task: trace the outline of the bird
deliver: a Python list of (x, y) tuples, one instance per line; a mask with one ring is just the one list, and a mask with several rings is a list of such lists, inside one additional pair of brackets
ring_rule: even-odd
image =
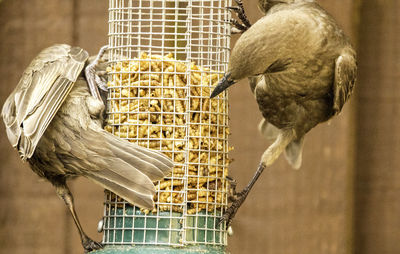
[(85, 253), (103, 247), (101, 243), (96, 242), (87, 236), (80, 223), (74, 207), (73, 196), (68, 187), (67, 180), (80, 176), (84, 176), (99, 185), (115, 193), (129, 202), (143, 208), (152, 209), (154, 205), (153, 197), (155, 193), (155, 187), (153, 182), (161, 179), (171, 171), (173, 163), (166, 155), (131, 143), (103, 130), (105, 106), (97, 86), (98, 82), (104, 80), (97, 75), (104, 74), (104, 70), (99, 69), (101, 56), (106, 52), (106, 47), (101, 49), (98, 56), (89, 58), (88, 52), (81, 48), (63, 44), (56, 44), (41, 51), (32, 61), (24, 72), (18, 84), (5, 102), (2, 109), (2, 116), (6, 129), (7, 136), (12, 146), (17, 149), (22, 160), (28, 162), (33, 172), (50, 182), (55, 188), (57, 195), (63, 199), (73, 218), (80, 235), (81, 240)]
[(226, 221), (228, 226), (264, 169), (274, 163), (283, 152), (287, 160), (292, 167), (296, 169), (301, 167), (304, 137), (315, 126), (326, 121), (339, 114), (352, 93), (355, 85), (357, 68), (356, 53), (350, 41), (333, 17), (329, 14), (314, 0), (259, 0), (258, 6), (265, 15), (252, 25), (245, 14), (241, 0), (235, 0), (238, 5), (228, 8), (236, 12), (242, 23), (235, 21), (231, 22), (235, 32), (242, 33), (231, 51), (227, 71), (214, 89), (210, 97), (212, 98), (244, 78), (248, 78), (251, 90), (254, 95), (263, 118), (258, 127), (264, 137), (275, 140), (264, 152), (257, 170), (251, 181), (241, 192), (237, 193), (237, 198), (226, 211), (218, 222)]

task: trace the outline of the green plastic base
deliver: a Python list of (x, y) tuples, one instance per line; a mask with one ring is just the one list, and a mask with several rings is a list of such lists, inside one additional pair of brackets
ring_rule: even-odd
[(184, 247), (155, 246), (136, 245), (138, 246), (108, 246), (101, 250), (91, 252), (91, 254), (150, 254), (159, 254), (163, 253), (170, 254), (197, 253), (212, 254), (228, 254), (225, 247), (206, 246), (204, 245), (192, 245)]
[[(156, 216), (152, 214), (146, 215), (142, 213), (139, 209), (130, 207), (125, 207), (125, 209), (119, 208), (110, 208), (110, 216), (105, 220), (104, 235), (104, 240), (105, 248), (91, 253), (100, 254), (130, 254), (134, 253), (147, 254), (159, 254), (163, 253), (170, 254), (196, 253), (215, 254), (226, 254), (226, 248), (223, 244), (226, 239), (226, 233), (220, 224), (216, 229), (216, 219), (219, 216), (209, 216), (206, 212), (201, 212), (195, 215), (187, 216), (185, 233), (182, 237), (183, 228), (182, 221), (182, 214), (174, 212), (161, 212)], [(176, 246), (183, 242), (188, 243), (183, 246)], [(176, 245), (174, 247), (168, 244)], [(191, 244), (189, 242), (196, 242)]]
[(138, 208), (126, 207), (125, 210), (120, 208), (116, 209), (112, 207), (111, 212), (114, 216), (107, 218), (105, 223), (106, 227), (104, 231), (106, 245), (120, 245), (127, 244), (145, 245), (143, 243), (156, 245), (179, 244), (183, 241), (188, 242), (195, 242), (200, 245), (208, 243), (219, 245), (223, 245), (225, 240), (225, 232), (222, 224), (216, 227), (216, 217), (210, 217), (203, 211), (196, 215), (188, 216), (187, 219), (186, 239), (182, 239), (182, 214), (174, 212), (159, 212), (159, 217), (151, 216), (145, 216)]

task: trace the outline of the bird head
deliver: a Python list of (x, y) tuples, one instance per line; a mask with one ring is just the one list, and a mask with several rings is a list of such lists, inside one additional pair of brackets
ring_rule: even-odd
[(223, 78), (219, 81), (217, 85), (214, 89), (210, 97), (211, 98), (213, 98), (224, 91), (225, 90), (232, 85), (236, 83), (236, 81), (232, 79), (231, 78), (231, 73), (229, 72), (225, 74)]

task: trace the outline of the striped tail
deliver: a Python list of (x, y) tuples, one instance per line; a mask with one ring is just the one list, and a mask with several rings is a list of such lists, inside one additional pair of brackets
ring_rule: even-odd
[(155, 193), (155, 188), (153, 181), (161, 180), (166, 175), (172, 171), (173, 163), (165, 154), (142, 147), (119, 138), (105, 131), (98, 132), (90, 129), (85, 132), (84, 138), (90, 142), (90, 149), (94, 151), (93, 156), (86, 157), (94, 167), (89, 167), (90, 169), (83, 172), (85, 176), (133, 204), (143, 208), (152, 209), (154, 205), (153, 197)]

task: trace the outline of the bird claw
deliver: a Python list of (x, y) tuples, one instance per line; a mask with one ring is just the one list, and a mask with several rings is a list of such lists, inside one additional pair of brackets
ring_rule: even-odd
[(219, 218), (217, 222), (217, 226), (218, 226), (225, 221), (226, 221), (226, 228), (228, 228), (231, 224), (235, 215), (247, 196), (248, 192), (246, 189), (238, 193), (236, 193), (235, 189), (236, 185), (236, 181), (235, 180), (230, 178), (229, 180), (235, 183), (232, 189), (232, 190), (234, 194), (229, 196), (230, 201), (232, 202), (228, 209), (226, 211), (221, 218)]
[(95, 81), (98, 87), (99, 88), (103, 91), (107, 92), (108, 90), (107, 82), (105, 78), (103, 77), (106, 75), (106, 71), (105, 73), (103, 72), (96, 72), (94, 77), (95, 79)]
[(232, 203), (233, 202), (237, 200), (239, 192), (238, 194), (236, 191), (237, 181), (231, 177), (230, 176), (226, 176), (227, 181), (228, 179), (229, 185), (228, 198), (228, 202)]
[(241, 0), (235, 0), (237, 6), (228, 6), (227, 9), (236, 13), (238, 17), (242, 23), (239, 22), (239, 21), (231, 19), (230, 21), (231, 25), (233, 25), (235, 29), (236, 30), (232, 29), (232, 33), (242, 33), (246, 31), (247, 29), (251, 27), (251, 24), (246, 15), (244, 9), (243, 4)]
[(225, 220), (226, 224), (226, 229), (230, 226), (233, 220), (233, 219), (242, 203), (241, 197), (238, 197), (225, 212), (222, 217), (217, 220), (217, 226), (220, 226)]
[(100, 243), (93, 240), (88, 237), (85, 237), (82, 241), (83, 249), (84, 247), (85, 253), (86, 253), (103, 248), (104, 247), (103, 244)]
[(247, 27), (243, 24), (242, 24), (236, 20), (234, 19), (230, 19), (229, 21), (232, 26), (233, 26), (231, 30), (232, 35), (233, 34), (236, 34), (245, 32), (248, 28), (249, 27)]
[(107, 91), (107, 86), (105, 80), (100, 77), (99, 74), (101, 73), (96, 73), (95, 69), (98, 64), (102, 61), (101, 59), (105, 53), (108, 49), (107, 45), (101, 48), (95, 60), (85, 68), (85, 73), (89, 86), (92, 96), (100, 100), (102, 99), (98, 90), (99, 87), (102, 90)]
[(226, 222), (226, 228), (227, 230), (230, 225), (232, 220), (231, 218), (230, 220), (230, 214), (225, 213), (222, 217), (217, 220), (217, 227), (219, 227), (225, 220)]
[(240, 7), (236, 6), (230, 6), (226, 7), (226, 8), (237, 13), (243, 13), (243, 11)]

